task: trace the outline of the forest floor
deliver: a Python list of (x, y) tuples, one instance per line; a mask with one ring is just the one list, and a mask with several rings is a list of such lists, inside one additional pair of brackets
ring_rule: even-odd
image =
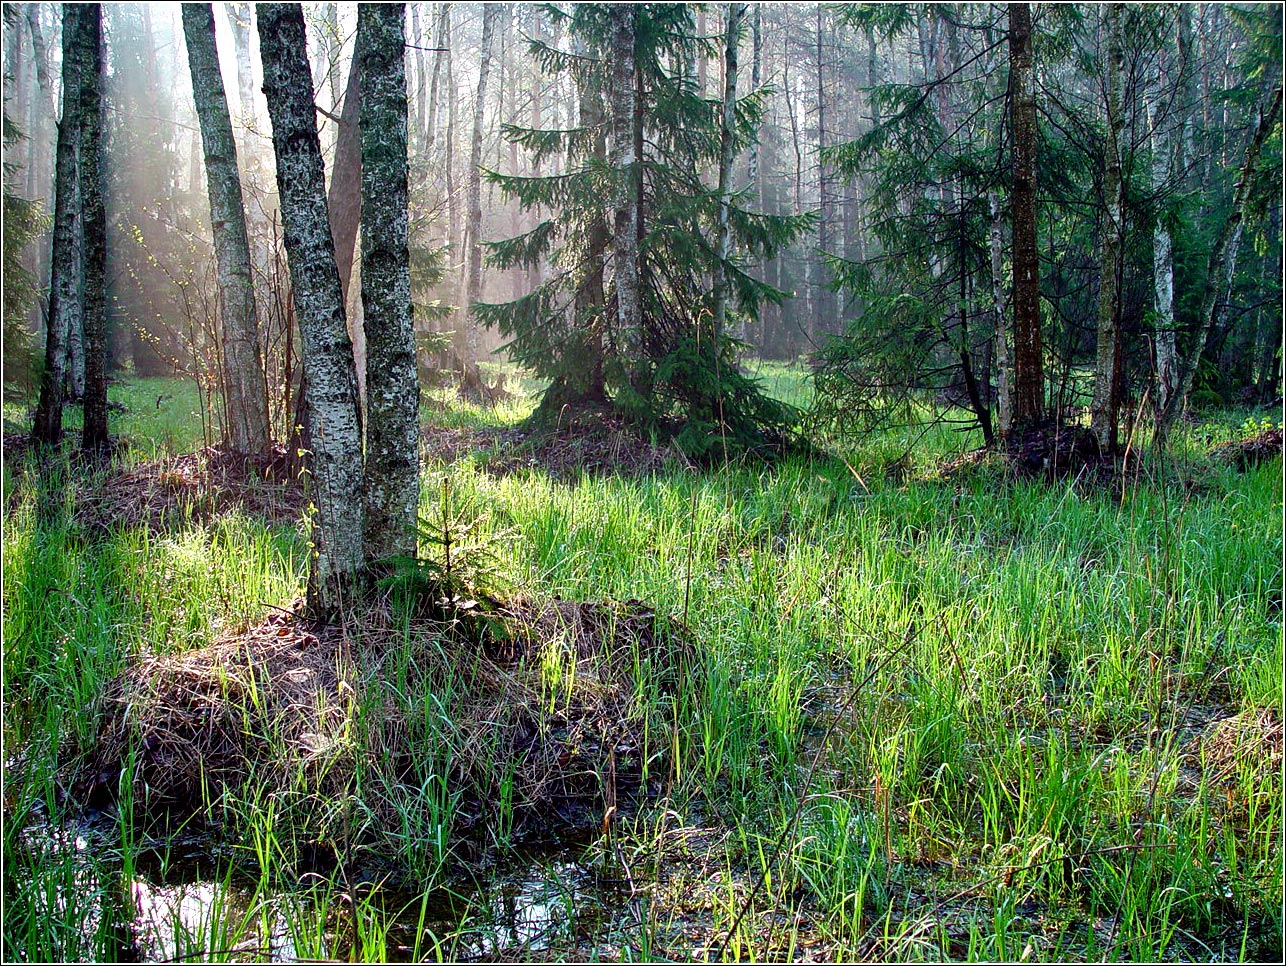
[[(425, 407), (424, 553), (442, 575), (441, 543), (453, 543), (452, 598), (425, 597), (425, 573), (400, 573), (342, 627), (315, 629), (292, 615), (306, 574), (305, 486), (279, 472), (244, 473), (203, 441), (197, 394), (174, 380), (115, 384), (116, 428), (129, 443), (111, 469), (93, 472), (64, 459), (36, 467), (22, 451), (23, 411), (5, 406), (3, 948), (6, 961), (162, 958), (1002, 960), (1278, 960), (1282, 949), (1282, 481), (1279, 426), (1265, 413), (1217, 413), (1185, 426), (1165, 461), (1146, 453), (1122, 484), (1077, 477), (1023, 479), (961, 435), (926, 423), (839, 448), (839, 457), (699, 471), (669, 447), (634, 438), (616, 421), (585, 417), (537, 439), (518, 427), (529, 398), (487, 410), (433, 397)], [(776, 393), (797, 402), (807, 391), (796, 370), (764, 369)]]

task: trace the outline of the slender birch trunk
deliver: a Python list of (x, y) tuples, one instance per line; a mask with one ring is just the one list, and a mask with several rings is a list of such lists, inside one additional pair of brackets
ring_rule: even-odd
[(468, 363), (476, 364), (480, 355), (478, 326), (468, 321), (473, 304), (479, 300), (481, 292), (482, 247), (481, 240), (481, 176), (484, 115), (492, 56), (492, 49), (496, 23), (503, 9), (499, 3), (484, 3), (483, 8), (483, 22), (480, 57), (479, 77), (475, 100), (468, 180), (466, 243), (467, 267), (459, 318), (467, 333), (464, 343)]
[(84, 68), (80, 38), (83, 7), (66, 3), (63, 8), (62, 43), (62, 116), (59, 122), (56, 152), (55, 198), (47, 331), (39, 400), (33, 430), (33, 440), (55, 446), (61, 442), (68, 341), (73, 328), (81, 326), (81, 262), (79, 256), (81, 237), (79, 186), (77, 176), (77, 155), (80, 138), (80, 73)]
[(1119, 270), (1123, 239), (1124, 201), (1121, 150), (1125, 121), (1121, 100), (1121, 90), (1124, 59), (1121, 36), (1121, 4), (1112, 3), (1107, 6), (1106, 95), (1107, 136), (1105, 145), (1104, 192), (1104, 217), (1098, 310), (1094, 396), (1091, 407), (1091, 428), (1103, 453), (1114, 453), (1116, 449), (1120, 394)]
[(609, 162), (617, 183), (614, 205), (614, 272), (617, 301), (618, 352), (623, 359), (633, 359), (638, 348), (642, 321), (638, 235), (639, 231), (638, 186), (641, 174), (635, 139), (636, 94), (635, 37), (637, 8), (629, 4), (618, 3), (611, 6), (611, 88), (612, 132)]
[(746, 3), (728, 3), (726, 7), (726, 26), (724, 50), (724, 86), (722, 102), (720, 133), (720, 158), (717, 193), (719, 201), (717, 251), (719, 262), (715, 283), (713, 303), (714, 334), (716, 340), (722, 338), (725, 327), (730, 284), (729, 260), (731, 256), (730, 212), (732, 191), (732, 169), (735, 158), (734, 147), (734, 136), (736, 120), (736, 90), (738, 74), (738, 47), (742, 22), (746, 13)]
[(416, 556), (416, 524), (419, 495), (418, 427), (419, 392), (412, 325), (408, 238), (407, 91), (404, 51), (405, 10), (403, 4), (368, 4), (358, 7), (357, 53), (362, 79), (361, 137), (362, 157), (362, 298), (367, 350), (367, 405), (364, 511), (365, 558), (368, 566), (393, 555)]
[(362, 443), (359, 423), (357, 385), (351, 345), (345, 326), (344, 303), (327, 214), (323, 169), (309, 69), (305, 53), (305, 27), (300, 4), (260, 3), (257, 14), (264, 69), (264, 85), (272, 128), (285, 243), (301, 337), (303, 363), (308, 385), (307, 414), (311, 429), (315, 514), (312, 531), (313, 557), (308, 586), (306, 609), (320, 619), (332, 619), (353, 601), (363, 564), (362, 499)]
[(224, 384), (227, 442), (236, 453), (267, 454), (271, 442), (247, 229), (233, 132), (217, 54), (213, 12), (210, 4), (184, 3), (182, 16), (195, 102), (202, 135), (211, 217), (218, 269), (225, 376)]
[(1282, 100), (1282, 89), (1279, 85), (1274, 91), (1268, 108), (1262, 114), (1255, 134), (1249, 146), (1236, 188), (1231, 209), (1217, 235), (1209, 257), (1201, 304), (1197, 314), (1198, 326), (1188, 353), (1181, 359), (1178, 385), (1157, 425), (1157, 443), (1164, 446), (1170, 431), (1185, 407), (1217, 310), (1219, 297), (1235, 265), (1246, 201), (1259, 172), (1262, 151), (1269, 134), (1279, 123)]
[(989, 233), (989, 248), (992, 289), (992, 307), (995, 330), (995, 361), (997, 381), (999, 432), (1003, 440), (1009, 434), (1012, 424), (1012, 359), (1003, 284), (1002, 257), (1003, 228), (1001, 206), (998, 192), (993, 189), (988, 192), (990, 220)]
[[(1164, 215), (1158, 210), (1153, 227), (1154, 346), (1156, 369), (1153, 405), (1155, 414), (1159, 416), (1165, 409), (1176, 385), (1176, 340), (1175, 336), (1173, 240)], [(1166, 72), (1163, 63), (1156, 84), (1150, 86), (1145, 96), (1149, 123), (1152, 189), (1155, 194), (1165, 191), (1171, 179), (1175, 151), (1168, 132), (1160, 103), (1161, 95), (1159, 82)], [(1177, 139), (1181, 153), (1183, 137)], [(1184, 166), (1180, 160), (1179, 171)]]

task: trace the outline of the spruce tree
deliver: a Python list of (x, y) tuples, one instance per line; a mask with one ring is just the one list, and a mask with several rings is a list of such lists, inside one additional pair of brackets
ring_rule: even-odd
[[(579, 125), (562, 129), (504, 128), (505, 136), (532, 153), (533, 169), (550, 156), (565, 153), (566, 169), (557, 177), (488, 171), (485, 176), (525, 208), (539, 206), (551, 215), (523, 235), (490, 244), (490, 262), (500, 268), (550, 266), (544, 283), (527, 296), (506, 303), (474, 305), (478, 318), (499, 327), (516, 359), (551, 382), (536, 416), (553, 421), (564, 404), (609, 399), (613, 408), (644, 429), (675, 436), (689, 454), (714, 456), (730, 449), (758, 449), (779, 440), (794, 413), (770, 399), (734, 364), (734, 343), (714, 325), (715, 294), (709, 279), (726, 278), (729, 311), (754, 319), (764, 301), (780, 302), (785, 294), (748, 273), (746, 264), (771, 255), (814, 224), (814, 215), (769, 216), (747, 210), (748, 189), (724, 199), (730, 242), (720, 258), (720, 192), (702, 181), (699, 171), (718, 168), (721, 149), (721, 98), (703, 99), (689, 68), (699, 53), (718, 53), (698, 37), (687, 5), (641, 4), (618, 9), (608, 5), (579, 5), (553, 14), (564, 22), (571, 51), (533, 40), (530, 48), (545, 72), (572, 77), (580, 97)], [(757, 89), (737, 101), (731, 151), (741, 153), (753, 141), (762, 115), (765, 92)], [(631, 310), (634, 275), (630, 252), (637, 245), (638, 314)]]

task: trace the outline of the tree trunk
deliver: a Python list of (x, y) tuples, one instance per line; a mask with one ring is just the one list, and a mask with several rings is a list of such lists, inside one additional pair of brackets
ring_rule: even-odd
[[(1174, 273), (1173, 240), (1166, 220), (1158, 210), (1153, 227), (1153, 277), (1155, 321), (1154, 325), (1155, 379), (1153, 410), (1158, 417), (1164, 411), (1176, 386), (1176, 340), (1174, 302)], [(1175, 148), (1165, 127), (1166, 121), (1162, 115), (1160, 83), (1149, 86), (1147, 97), (1152, 158), (1151, 170), (1152, 190), (1157, 194), (1165, 191), (1171, 179)], [(1183, 171), (1186, 163), (1182, 156), (1184, 139), (1181, 134), (1176, 140), (1180, 157), (1177, 170)], [(1163, 51), (1159, 80), (1166, 73), (1164, 62), (1168, 55)]]
[(225, 3), (224, 5), (232, 35), (237, 69), (238, 107), (238, 120), (244, 130), (252, 131), (257, 128), (255, 113), (255, 96), (250, 51), (250, 39), (253, 17), (249, 3)]
[(439, 112), (439, 86), (443, 56), (448, 43), (446, 39), (449, 35), (450, 2), (445, 2), (440, 5), (434, 37), (435, 48), (429, 88), (426, 129), (424, 133), (426, 163), (432, 164)]
[(218, 270), (225, 375), (224, 386), (227, 442), (236, 453), (266, 454), (271, 442), (248, 238), (235, 143), (217, 55), (213, 11), (209, 4), (184, 3), (182, 16), (195, 102), (202, 135), (211, 217)]
[(1091, 408), (1091, 428), (1103, 453), (1116, 453), (1121, 389), (1119, 311), (1120, 307), (1119, 284), (1120, 262), (1123, 240), (1124, 199), (1121, 152), (1125, 120), (1122, 108), (1121, 88), (1124, 59), (1121, 36), (1121, 4), (1113, 3), (1107, 6), (1106, 99), (1107, 130), (1103, 184), (1104, 198), (1104, 217), (1098, 310), (1094, 396)]
[[(349, 309), (357, 300), (350, 300), (358, 230), (361, 219), (361, 145), (359, 123), (361, 96), (361, 78), (358, 59), (355, 55), (351, 61), (338, 128), (327, 203), (329, 225), (334, 245), (336, 264), (339, 273), (346, 317), (350, 315)], [(348, 327), (358, 378), (359, 397), (364, 409), (366, 398), (365, 371), (366, 350), (363, 326), (351, 318)]]
[(827, 89), (825, 74), (824, 30), (826, 13), (822, 4), (818, 4), (816, 11), (816, 73), (819, 215), (817, 225), (816, 284), (817, 328), (823, 334), (834, 334), (838, 316), (836, 300), (838, 296), (828, 290), (830, 273), (825, 260), (827, 255), (834, 254), (834, 241), (832, 234), (834, 214), (833, 180), (829, 166), (822, 158), (829, 144)]
[(997, 377), (997, 388), (999, 432), (1003, 440), (1009, 434), (1012, 424), (1012, 362), (1003, 285), (1002, 262), (1002, 224), (1000, 198), (994, 189), (988, 192), (990, 218), (989, 243), (992, 289), (992, 307), (995, 330), (995, 362)]
[(392, 556), (416, 556), (416, 524), (419, 496), (418, 383), (412, 326), (408, 239), (407, 94), (403, 38), (405, 14), (404, 4), (364, 4), (359, 7), (356, 57), (360, 62), (362, 82), (361, 137), (362, 159), (362, 298), (367, 349), (367, 408), (364, 508), (364, 539), (366, 566)]
[(617, 304), (618, 353), (622, 359), (634, 360), (639, 344), (642, 317), (638, 236), (640, 225), (638, 203), (638, 188), (641, 174), (635, 139), (636, 92), (635, 87), (635, 34), (637, 9), (629, 4), (618, 3), (611, 6), (611, 87), (612, 133), (609, 163), (617, 182), (614, 204), (614, 250), (613, 257)]
[(445, 34), (439, 45), (446, 47), (444, 70), (446, 74), (447, 120), (443, 157), (447, 212), (447, 243), (450, 256), (451, 271), (455, 273), (454, 281), (458, 284), (463, 275), (463, 263), (461, 259), (461, 239), (459, 201), (456, 190), (454, 163), (456, 142), (457, 90), (452, 49), (452, 25), (449, 8), (444, 8), (444, 17)]
[(82, 240), (77, 162), (81, 120), (80, 97), (83, 45), (80, 38), (83, 6), (67, 4), (63, 8), (62, 47), (62, 118), (58, 125), (56, 158), (54, 222), (44, 367), (42, 371), (39, 401), (33, 429), (33, 440), (55, 446), (61, 441), (68, 340), (73, 327), (81, 326), (81, 271), (80, 251)]
[(352, 600), (363, 564), (362, 501), (362, 443), (359, 423), (357, 385), (351, 345), (345, 326), (343, 295), (328, 221), (323, 169), (306, 51), (304, 22), (300, 4), (260, 3), (257, 13), (264, 72), (264, 86), (272, 128), (285, 243), (301, 337), (303, 365), (308, 384), (307, 415), (311, 427), (315, 514), (312, 536), (314, 552), (309, 578), (306, 609), (318, 619), (332, 619)]
[(102, 9), (100, 4), (91, 4), (83, 13), (84, 68), (81, 73), (79, 177), (84, 236), (84, 417), (82, 448), (101, 457), (107, 455), (109, 444), (107, 409), (107, 372), (108, 336), (106, 310), (106, 216), (103, 197), (102, 147), (104, 62), (102, 44)]
[(479, 79), (475, 97), (468, 180), (466, 242), (467, 268), (458, 321), (467, 336), (461, 341), (457, 338), (457, 349), (464, 349), (463, 356), (467, 364), (476, 364), (480, 356), (478, 327), (469, 320), (473, 304), (480, 299), (482, 278), (481, 209), (481, 176), (484, 115), (492, 56), (492, 47), (496, 22), (503, 9), (499, 3), (484, 3), (483, 8), (483, 23), (480, 56)]
[(731, 231), (730, 226), (730, 213), (732, 190), (732, 171), (734, 160), (734, 138), (736, 119), (736, 91), (738, 72), (738, 46), (742, 21), (746, 12), (746, 3), (728, 3), (726, 7), (726, 28), (724, 50), (724, 88), (722, 102), (720, 133), (720, 158), (717, 193), (719, 201), (717, 251), (719, 262), (716, 279), (713, 303), (714, 334), (717, 341), (724, 333), (730, 284)]
[(1013, 145), (1013, 183), (1011, 199), (1013, 252), (1014, 399), (1012, 409), (1012, 439), (1017, 440), (1025, 430), (1044, 420), (1044, 390), (1043, 357), (1039, 299), (1039, 259), (1036, 234), (1036, 165), (1037, 131), (1030, 4), (1011, 2), (1008, 6), (1011, 103), (1011, 129)]
[(1247, 198), (1259, 173), (1260, 157), (1267, 137), (1278, 124), (1282, 100), (1282, 89), (1279, 85), (1274, 91), (1268, 109), (1262, 113), (1256, 132), (1248, 148), (1246, 157), (1234, 195), (1232, 207), (1218, 233), (1209, 257), (1201, 302), (1197, 315), (1198, 327), (1189, 350), (1181, 362), (1177, 387), (1158, 423), (1156, 440), (1159, 445), (1164, 445), (1173, 426), (1185, 407), (1217, 309), (1220, 292), (1235, 262)]

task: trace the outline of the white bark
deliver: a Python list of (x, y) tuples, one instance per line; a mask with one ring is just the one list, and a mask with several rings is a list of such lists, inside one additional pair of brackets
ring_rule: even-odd
[(1012, 360), (1006, 310), (1005, 290), (1002, 263), (1003, 228), (1001, 202), (997, 191), (993, 189), (988, 191), (988, 198), (990, 217), (989, 244), (992, 290), (992, 306), (995, 328), (995, 360), (997, 379), (999, 430), (1001, 437), (1007, 436), (1012, 425)]
[(357, 386), (351, 345), (346, 330), (340, 282), (328, 220), (322, 163), (309, 70), (305, 55), (305, 27), (299, 4), (261, 3), (257, 11), (265, 78), (264, 85), (272, 128), (285, 243), (302, 345), (312, 443), (315, 513), (312, 532), (313, 558), (309, 579), (307, 609), (319, 618), (333, 618), (349, 604), (362, 567), (362, 443), (359, 424)]
[[(1154, 345), (1156, 368), (1156, 381), (1153, 404), (1155, 412), (1163, 413), (1176, 387), (1177, 369), (1174, 306), (1174, 266), (1172, 237), (1162, 213), (1158, 211), (1153, 228)], [(1149, 86), (1146, 96), (1152, 157), (1150, 172), (1153, 192), (1158, 194), (1166, 190), (1170, 182), (1173, 151), (1160, 103), (1160, 81), (1165, 73), (1164, 66), (1158, 74), (1158, 83)]]
[(369, 4), (359, 7), (357, 45), (362, 80), (361, 127), (362, 171), (361, 290), (366, 338), (367, 404), (364, 515), (365, 557), (368, 565), (395, 555), (416, 556), (416, 525), (419, 495), (418, 426), (419, 391), (412, 324), (408, 242), (407, 91), (404, 51), (404, 4)]

